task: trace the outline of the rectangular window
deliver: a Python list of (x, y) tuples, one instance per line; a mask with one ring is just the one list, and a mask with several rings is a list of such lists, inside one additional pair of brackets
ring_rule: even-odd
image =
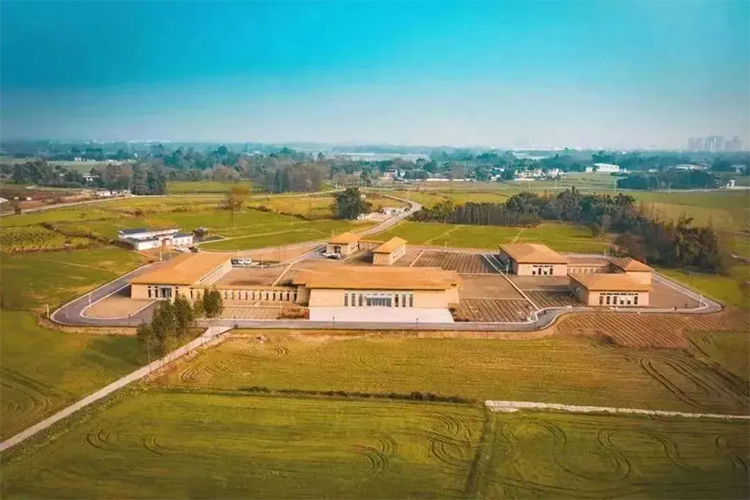
[(395, 294), (395, 307), (399, 307), (399, 294)]
[(634, 305), (638, 305), (638, 299), (639, 299), (638, 295), (635, 295), (634, 298)]
[(348, 300), (349, 296), (346, 292), (344, 295), (344, 305), (345, 307), (348, 306), (349, 301)]
[(413, 294), (409, 294), (409, 307), (414, 307), (413, 304)]
[(608, 295), (606, 298), (606, 304), (609, 305), (610, 305), (611, 297)]
[(363, 294), (360, 293), (359, 296), (358, 300), (358, 304), (361, 308), (363, 305)]
[(147, 288), (148, 292), (148, 298), (151, 298), (152, 296), (152, 289), (150, 286)]
[(599, 305), (603, 305), (604, 301), (604, 296), (600, 294), (599, 299)]
[(194, 292), (191, 288), (190, 293), (190, 298), (193, 299), (194, 297)]

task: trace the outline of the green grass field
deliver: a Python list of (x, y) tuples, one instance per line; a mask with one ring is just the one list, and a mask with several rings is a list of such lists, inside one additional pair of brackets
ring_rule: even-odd
[(205, 180), (201, 181), (167, 181), (167, 193), (172, 194), (185, 194), (208, 193), (228, 193), (232, 187), (241, 186), (245, 187), (249, 190), (253, 189), (251, 181), (212, 181)]
[(64, 252), (51, 252), (5, 255), (0, 262), (2, 307), (0, 314), (0, 436), (4, 438), (8, 437), (108, 383), (134, 370), (143, 360), (138, 357), (136, 340), (131, 337), (68, 333), (41, 327), (36, 323), (36, 314), (45, 310), (45, 304), (53, 311), (61, 304), (140, 265), (144, 261), (140, 255), (119, 248), (104, 247), (95, 249)]
[(749, 291), (747, 282), (750, 277), (750, 266), (737, 264), (731, 267), (730, 275), (719, 275), (703, 273), (681, 269), (658, 268), (659, 272), (673, 279), (686, 284), (693, 289), (725, 304), (743, 309), (750, 309), (750, 302)]
[(52, 310), (64, 302), (120, 276), (144, 263), (143, 257), (137, 253), (114, 247), (102, 247), (94, 249), (63, 252), (43, 252), (3, 256), (0, 265), (0, 272), (2, 279), (2, 306), (6, 309), (41, 310), (47, 303)]
[(0, 363), (0, 438), (5, 439), (24, 429), (122, 376), (134, 371), (143, 361), (135, 338), (115, 335), (96, 335), (77, 333), (65, 333), (40, 327), (32, 314), (24, 311), (1, 310), (0, 315)]
[[(216, 389), (240, 389), (257, 386), (272, 389), (300, 389), (314, 391), (337, 390), (373, 393), (389, 392), (408, 393), (415, 391), (468, 398), (477, 401), (492, 399), (532, 401), (601, 406), (617, 406), (685, 411), (748, 412), (748, 397), (713, 371), (711, 367), (682, 350), (652, 351), (610, 346), (589, 338), (549, 338), (528, 340), (434, 339), (359, 339), (323, 342), (293, 340), (279, 332), (266, 334), (275, 341), (261, 344), (253, 339), (231, 339), (191, 360), (179, 363), (178, 368), (157, 381), (158, 385), (196, 387)], [(738, 352), (748, 353), (748, 338)]]
[(487, 413), (474, 406), (429, 403), (257, 396), (217, 392), (197, 393), (150, 391), (127, 394), (104, 410), (76, 422), (49, 444), (2, 463), (3, 498), (503, 498), (602, 498), (615, 496), (661, 498), (747, 498), (748, 429), (744, 423), (685, 420), (655, 420), (623, 416), (594, 416), (530, 413), (508, 415)]
[(461, 225), (405, 221), (379, 236), (383, 239), (394, 236), (402, 237), (412, 244), (446, 245), (452, 247), (497, 249), (497, 245), (515, 242), (538, 242), (546, 244), (556, 250), (566, 252), (577, 252), (600, 253), (609, 247), (609, 238), (593, 238), (589, 229), (582, 226), (560, 223), (544, 223), (534, 228), (526, 228), (499, 226)]

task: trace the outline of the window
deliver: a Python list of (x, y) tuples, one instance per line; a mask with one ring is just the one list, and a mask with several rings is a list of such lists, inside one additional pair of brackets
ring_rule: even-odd
[(638, 300), (639, 298), (637, 294), (634, 297), (634, 305), (638, 305)]
[(600, 294), (599, 299), (599, 305), (603, 305), (604, 303), (604, 296)]
[(607, 295), (606, 300), (606, 304), (609, 305), (610, 305), (611, 296)]
[(395, 294), (395, 307), (399, 307), (399, 294)]
[(361, 308), (363, 305), (363, 295), (361, 292), (359, 295), (358, 302), (358, 304)]
[(413, 294), (409, 294), (409, 307), (413, 307)]
[(148, 293), (148, 298), (151, 298), (152, 296), (152, 287), (148, 286), (150, 287), (147, 287)]
[(194, 297), (194, 292), (191, 288), (190, 293), (190, 298), (193, 299)]
[(407, 305), (406, 294), (402, 294), (402, 307), (407, 307)]
[(346, 292), (344, 295), (344, 305), (345, 307), (348, 306), (348, 298), (349, 296)]

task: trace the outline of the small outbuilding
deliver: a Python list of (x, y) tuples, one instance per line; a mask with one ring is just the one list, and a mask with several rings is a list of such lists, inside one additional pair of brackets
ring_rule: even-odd
[(406, 240), (398, 237), (394, 237), (372, 250), (373, 254), (373, 264), (375, 265), (390, 266), (406, 254)]
[(327, 242), (326, 248), (326, 252), (330, 254), (337, 254), (343, 257), (346, 257), (354, 253), (358, 250), (360, 237), (359, 235), (349, 232), (345, 232), (334, 237)]
[(623, 274), (639, 282), (650, 285), (652, 281), (652, 276), (653, 268), (637, 260), (627, 257), (629, 258), (615, 258), (611, 259), (612, 273)]
[(202, 289), (214, 283), (232, 269), (230, 258), (228, 254), (220, 253), (199, 253), (197, 254), (182, 254), (164, 263), (155, 264), (153, 269), (137, 276), (130, 280), (131, 288), (131, 298), (138, 299), (162, 299), (171, 300), (179, 294), (193, 298), (192, 289)]
[(565, 276), (568, 272), (567, 267), (568, 259), (545, 245), (534, 243), (513, 243), (499, 246), (499, 260), (505, 267), (507, 271), (518, 275), (533, 276)]
[(649, 305), (649, 298), (650, 286), (622, 273), (613, 274), (603, 273), (588, 274), (570, 273), (570, 293), (588, 306), (619, 306), (644, 307)]

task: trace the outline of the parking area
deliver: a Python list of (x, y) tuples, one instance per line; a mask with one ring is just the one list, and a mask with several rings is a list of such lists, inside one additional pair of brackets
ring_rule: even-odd
[(510, 322), (525, 321), (531, 313), (533, 308), (529, 302), (525, 300), (480, 299), (479, 299), (461, 299), (459, 305), (454, 314), (454, 320), (459, 321), (482, 322)]
[(650, 294), (649, 307), (663, 309), (677, 308), (682, 309), (690, 309), (700, 307), (700, 302), (686, 295), (681, 292), (658, 281), (653, 280)]
[(417, 260), (414, 264), (415, 267), (440, 267), (446, 270), (454, 270), (461, 274), (497, 274), (496, 270), (487, 261), (482, 254), (452, 252), (430, 251), (425, 251)]
[(144, 299), (142, 300), (130, 298), (130, 285), (113, 294), (95, 303), (84, 312), (84, 316), (94, 318), (100, 318), (105, 319), (110, 318), (124, 318), (132, 315), (151, 304), (153, 300)]

